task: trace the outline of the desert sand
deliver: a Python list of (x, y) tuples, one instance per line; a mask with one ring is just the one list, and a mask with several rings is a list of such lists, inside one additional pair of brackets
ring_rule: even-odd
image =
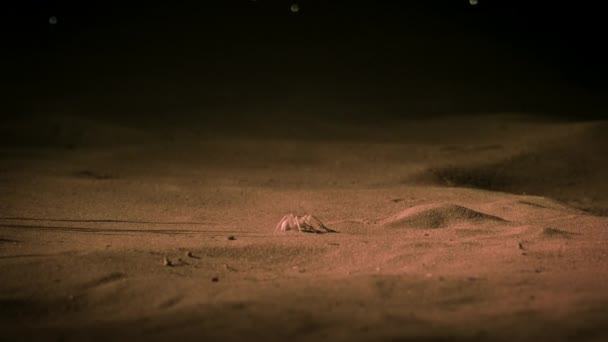
[[(514, 22), (505, 18), (503, 31), (491, 29), (492, 12), (469, 12), (467, 7), (425, 13), (386, 2), (376, 14), (365, 4), (346, 12), (344, 2), (303, 1), (298, 16), (270, 2), (232, 2), (220, 13), (201, 1), (198, 8), (146, 14), (135, 8), (98, 6), (98, 16), (57, 15), (58, 25), (41, 24), (6, 43), (10, 69), (5, 73), (0, 125), (0, 341), (608, 341), (608, 144), (605, 93), (583, 87), (575, 76), (594, 78), (591, 61), (562, 68), (581, 48), (543, 54), (529, 46), (553, 45), (548, 35), (508, 37)], [(274, 232), (279, 219), (288, 214), (316, 216), (336, 233)]]
[[(608, 226), (605, 183), (602, 178), (608, 166), (598, 150), (606, 122), (563, 122), (532, 120), (522, 115), (497, 115), (419, 120), (396, 120), (368, 126), (366, 139), (356, 139), (358, 126), (278, 121), (267, 131), (231, 131), (219, 124), (173, 128), (170, 132), (61, 117), (53, 118), (55, 124), (85, 132), (72, 148), (73, 135), (57, 136), (43, 147), (4, 147), (2, 153), (0, 220), (1, 305), (3, 340), (173, 340), (340, 340), (347, 341), (474, 340), (572, 340), (599, 341), (607, 338)], [(338, 233), (316, 234), (273, 231), (277, 222), (287, 213), (315, 215)]]

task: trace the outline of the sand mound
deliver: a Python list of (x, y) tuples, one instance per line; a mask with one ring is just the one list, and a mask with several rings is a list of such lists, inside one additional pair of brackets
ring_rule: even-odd
[(382, 221), (382, 225), (392, 228), (419, 228), (423, 229), (446, 228), (459, 223), (477, 224), (484, 223), (506, 222), (504, 219), (472, 210), (468, 208), (451, 204), (432, 204), (417, 206), (407, 209)]
[(460, 164), (447, 164), (431, 167), (422, 174), (420, 178), (426, 181), (430, 179), (431, 183), (449, 186), (465, 187), (522, 194), (540, 195), (553, 198), (583, 210), (599, 215), (608, 215), (608, 200), (606, 183), (601, 180), (608, 170), (608, 164), (603, 156), (603, 150), (608, 143), (606, 136), (603, 132), (608, 128), (608, 122), (593, 122), (580, 125), (560, 139), (525, 148), (520, 153), (492, 162), (479, 161), (475, 162), (467, 161)]

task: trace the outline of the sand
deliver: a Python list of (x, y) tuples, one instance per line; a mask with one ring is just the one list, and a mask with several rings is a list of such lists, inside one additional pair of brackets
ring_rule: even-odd
[[(608, 249), (608, 189), (604, 180), (608, 165), (602, 152), (607, 121), (563, 122), (540, 119), (524, 112), (414, 120), (389, 119), (363, 124), (323, 120), (269, 120), (235, 127), (234, 121), (195, 124), (191, 121), (153, 128), (124, 121), (52, 115), (3, 122), (0, 177), (0, 324), (3, 340), (155, 340), (430, 341), (565, 340), (600, 341), (608, 339)], [(337, 234), (274, 233), (278, 221), (287, 213), (315, 215)]]
[[(0, 341), (608, 341), (608, 175), (605, 69), (598, 20), (572, 21), (572, 13), (591, 11), (592, 4), (564, 10), (564, 16), (527, 4), (514, 13), (482, 4), (471, 11), (466, 1), (377, 1), (298, 1), (300, 12), (291, 14), (288, 1), (209, 1), (134, 4), (106, 1), (88, 9), (84, 2), (54, 1), (38, 6), (23, 5), (23, 15), (6, 15), (0, 111)], [(279, 219), (288, 214), (315, 216), (337, 233), (274, 232)], [(49, 16), (58, 16), (57, 25), (48, 25)]]

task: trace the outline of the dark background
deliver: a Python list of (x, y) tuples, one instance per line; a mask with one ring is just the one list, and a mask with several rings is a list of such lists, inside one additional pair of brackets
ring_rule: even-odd
[[(300, 12), (291, 14), (289, 1), (242, 0), (170, 1), (28, 1), (3, 1), (3, 117), (14, 117), (58, 113), (107, 117), (232, 117), (262, 118), (266, 115), (321, 115), (350, 119), (502, 112), (531, 112), (558, 118), (604, 118), (607, 68), (604, 48), (605, 14), (598, 2), (482, 0), (474, 7), (464, 0), (384, 1), (299, 0)], [(59, 24), (49, 25), (49, 16), (57, 16)]]

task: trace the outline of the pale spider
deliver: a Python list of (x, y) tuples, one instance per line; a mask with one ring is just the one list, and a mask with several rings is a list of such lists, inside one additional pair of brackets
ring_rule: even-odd
[(298, 215), (288, 214), (283, 217), (276, 226), (275, 231), (285, 232), (290, 230), (294, 230), (297, 228), (299, 232), (319, 233), (323, 233), (336, 232), (336, 231), (325, 226), (319, 219), (314, 216), (310, 215), (296, 216)]

